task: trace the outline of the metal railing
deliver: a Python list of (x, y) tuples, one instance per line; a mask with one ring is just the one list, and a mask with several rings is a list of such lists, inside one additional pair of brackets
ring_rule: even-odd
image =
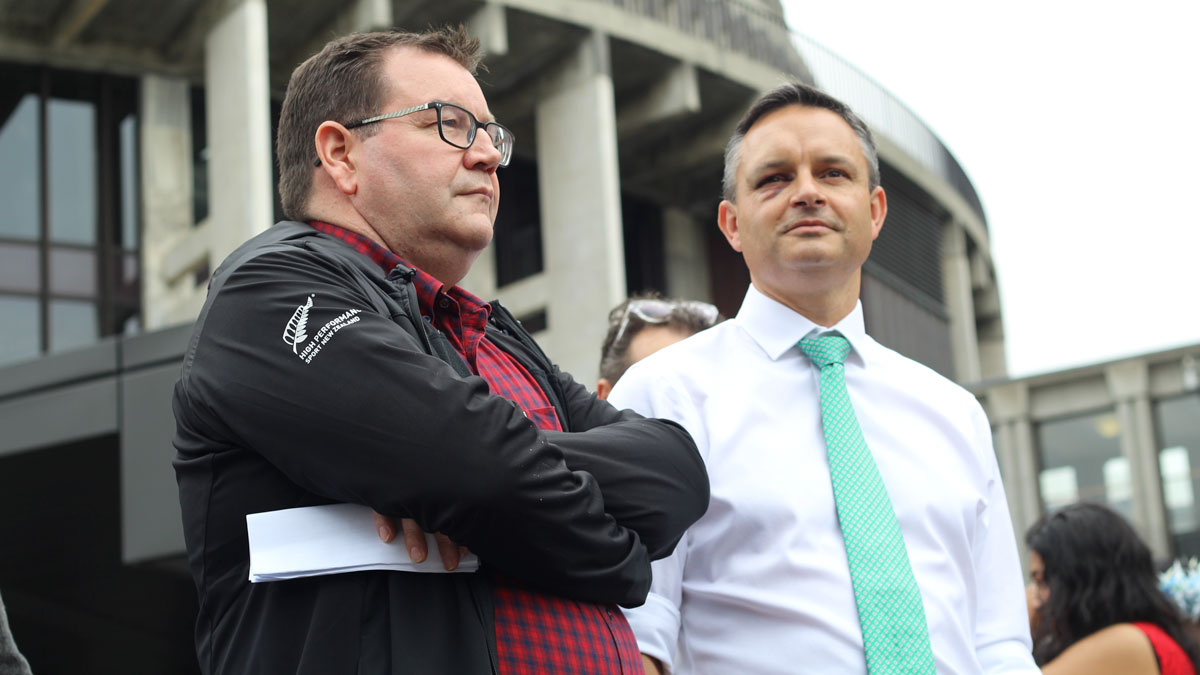
[(986, 219), (978, 195), (965, 172), (947, 148), (917, 115), (867, 75), (811, 38), (791, 29), (781, 14), (766, 3), (749, 0), (591, 0), (661, 22), (689, 36), (709, 42), (717, 48), (742, 54), (803, 80), (808, 80), (850, 105), (877, 133), (885, 135), (932, 173), (949, 184), (986, 225)]
[(653, 19), (692, 37), (706, 41), (721, 49), (741, 54), (771, 66), (785, 73), (802, 74), (806, 71), (803, 61), (789, 43), (787, 26), (782, 16), (770, 7), (747, 0), (591, 0), (616, 7), (626, 12)]

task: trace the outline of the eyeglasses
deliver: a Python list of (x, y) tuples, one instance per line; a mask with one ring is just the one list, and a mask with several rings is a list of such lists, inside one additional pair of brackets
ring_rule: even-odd
[(624, 308), (619, 325), (611, 344), (615, 346), (619, 345), (624, 333), (629, 325), (629, 319), (631, 315), (648, 324), (665, 324), (675, 312), (680, 312), (698, 317), (709, 327), (715, 324), (720, 315), (717, 307), (705, 302), (685, 300), (668, 300), (653, 298), (643, 298), (629, 301)]
[(433, 101), (428, 103), (385, 114), (372, 117), (345, 125), (348, 130), (389, 119), (401, 117), (429, 109), (436, 109), (438, 122), (439, 135), (444, 142), (461, 149), (469, 149), (475, 140), (477, 130), (482, 128), (489, 137), (493, 145), (501, 154), (499, 166), (507, 166), (510, 162), (515, 138), (511, 131), (497, 122), (480, 123), (472, 113), (457, 105), (438, 101)]

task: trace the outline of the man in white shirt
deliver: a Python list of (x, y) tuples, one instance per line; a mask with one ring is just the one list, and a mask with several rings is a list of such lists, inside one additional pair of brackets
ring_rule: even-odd
[[(869, 130), (844, 104), (803, 84), (789, 84), (765, 94), (743, 117), (726, 152), (724, 199), (717, 220), (731, 246), (745, 256), (752, 283), (736, 318), (660, 351), (630, 369), (610, 394), (613, 405), (680, 422), (692, 435), (706, 461), (711, 483), (711, 505), (670, 557), (653, 564), (653, 589), (645, 606), (627, 612), (650, 673), (834, 673), (929, 672), (962, 674), (1035, 673), (1015, 541), (986, 417), (972, 395), (935, 372), (879, 344), (865, 333), (859, 296), (861, 268), (885, 220), (887, 203)], [(834, 331), (850, 343), (843, 376), (861, 434), (886, 489), (911, 571), (904, 577), (920, 591), (913, 618), (924, 621), (926, 665), (916, 670), (868, 666), (859, 607), (839, 517), (823, 425), (820, 373), (797, 342)]]

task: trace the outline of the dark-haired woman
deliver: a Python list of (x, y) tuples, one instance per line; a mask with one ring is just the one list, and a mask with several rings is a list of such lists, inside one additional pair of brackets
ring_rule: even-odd
[(1032, 582), (1027, 589), (1035, 659), (1046, 675), (1196, 675), (1197, 647), (1183, 627), (1183, 619), (1174, 604), (1160, 591), (1149, 549), (1123, 517), (1105, 506), (1092, 503), (1077, 503), (1040, 518), (1027, 532)]

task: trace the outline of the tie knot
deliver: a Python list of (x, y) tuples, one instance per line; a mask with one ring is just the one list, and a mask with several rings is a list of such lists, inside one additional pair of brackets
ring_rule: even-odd
[(803, 351), (818, 368), (823, 368), (831, 364), (842, 364), (851, 349), (849, 341), (838, 332), (829, 332), (801, 340), (798, 344), (799, 348)]

